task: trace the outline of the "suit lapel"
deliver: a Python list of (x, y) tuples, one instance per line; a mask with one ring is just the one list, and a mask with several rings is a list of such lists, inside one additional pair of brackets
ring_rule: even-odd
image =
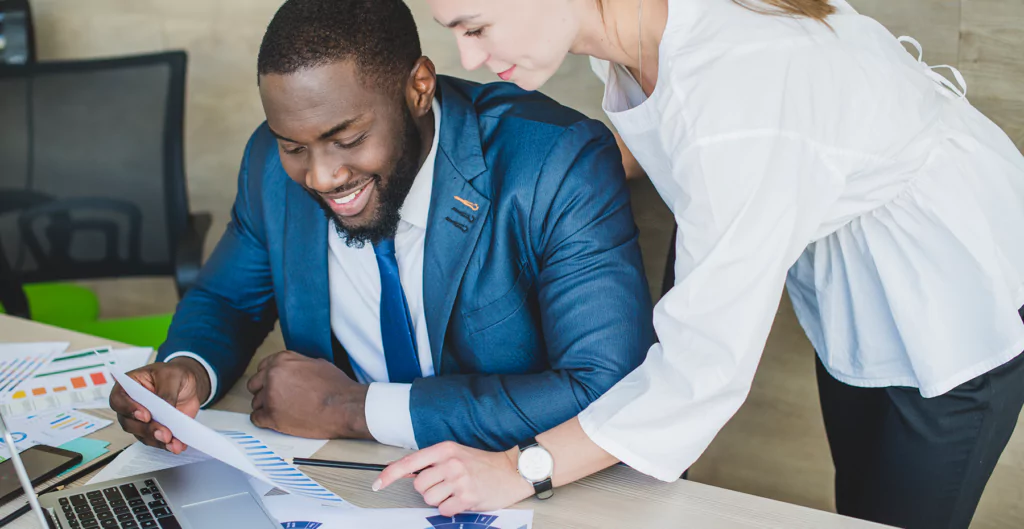
[(290, 181), (286, 183), (286, 220), (284, 244), (284, 293), (285, 299), (281, 321), (285, 336), (289, 338), (287, 346), (292, 350), (311, 356), (334, 360), (331, 341), (330, 308), (327, 255), (327, 221), (321, 209), (301, 187)]
[(427, 227), (424, 255), (424, 306), (429, 308), (426, 313), (430, 345), (435, 372), (440, 374), (442, 369), (441, 358), (444, 341), (454, 303), (464, 274), (486, 221), (491, 200), (471, 185), (472, 180), (487, 170), (481, 148), (477, 116), (471, 103), (452, 81), (439, 75), (439, 95), (442, 111), (440, 136)]

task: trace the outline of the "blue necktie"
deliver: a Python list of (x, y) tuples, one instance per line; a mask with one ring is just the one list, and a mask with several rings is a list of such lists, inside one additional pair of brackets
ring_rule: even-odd
[(407, 301), (402, 288), (396, 256), (394, 239), (389, 238), (373, 244), (381, 279), (380, 319), (384, 353), (390, 383), (409, 383), (422, 376), (419, 365), (414, 329)]

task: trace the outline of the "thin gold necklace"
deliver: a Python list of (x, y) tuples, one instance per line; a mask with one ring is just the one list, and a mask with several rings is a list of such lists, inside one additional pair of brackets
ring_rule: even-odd
[(639, 82), (642, 93), (646, 99), (646, 92), (644, 91), (643, 84), (644, 76), (643, 78), (642, 35), (642, 16), (643, 0), (639, 0), (638, 11), (638, 46), (639, 78), (640, 76)]

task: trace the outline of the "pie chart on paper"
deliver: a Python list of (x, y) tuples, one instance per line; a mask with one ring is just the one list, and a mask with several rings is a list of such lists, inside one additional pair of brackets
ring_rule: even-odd
[[(24, 432), (11, 432), (12, 437), (15, 443), (19, 443), (23, 441), (27, 438), (27, 434)], [(0, 437), (0, 445), (6, 445), (6, 442), (4, 438)]]

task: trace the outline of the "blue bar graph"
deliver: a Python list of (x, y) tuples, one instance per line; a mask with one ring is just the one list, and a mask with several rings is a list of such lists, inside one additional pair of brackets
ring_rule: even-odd
[(273, 484), (279, 488), (288, 492), (328, 502), (345, 503), (342, 499), (319, 484), (282, 459), (260, 440), (244, 432), (224, 430), (217, 431), (233, 442), (259, 470), (269, 477)]
[(43, 365), (45, 359), (33, 357), (28, 357), (23, 359), (19, 359), (12, 361), (0, 361), (0, 392), (5, 394), (12, 393), (19, 384), (31, 376), (37, 368)]

